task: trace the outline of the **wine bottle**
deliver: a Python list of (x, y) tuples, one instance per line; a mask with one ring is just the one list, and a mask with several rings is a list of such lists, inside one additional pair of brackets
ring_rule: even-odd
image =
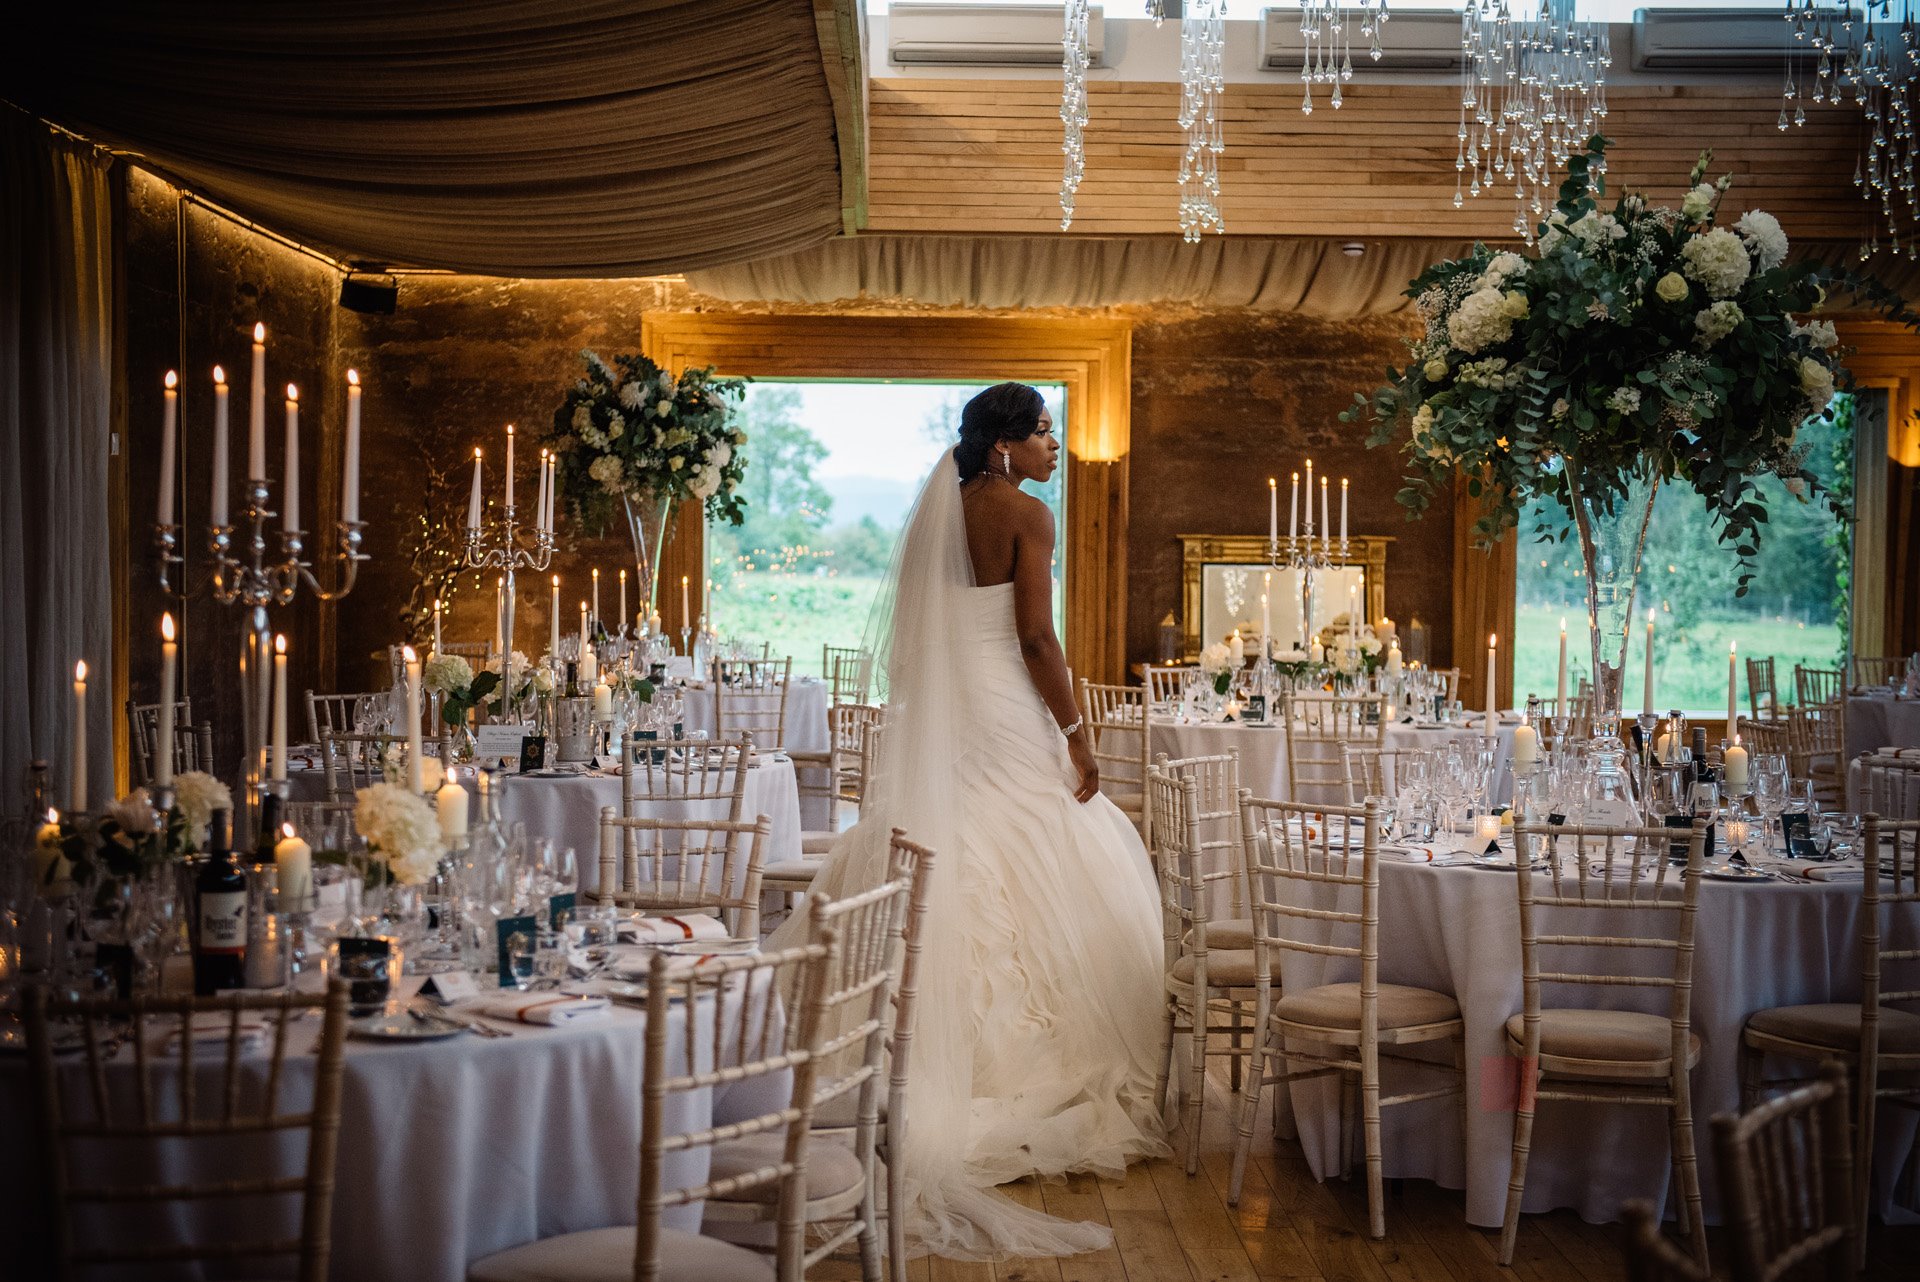
[(254, 863), (271, 866), (275, 864), (275, 847), (282, 835), (280, 831), (282, 799), (276, 794), (269, 792), (262, 798), (256, 833)]
[(195, 994), (206, 996), (244, 985), (247, 932), (248, 888), (246, 878), (233, 860), (230, 844), (230, 814), (222, 809), (213, 813), (210, 825), (210, 852), (196, 879), (193, 966)]
[(568, 661), (566, 665), (566, 678), (564, 696), (568, 698), (577, 698), (581, 694), (578, 684), (578, 664), (574, 661)]

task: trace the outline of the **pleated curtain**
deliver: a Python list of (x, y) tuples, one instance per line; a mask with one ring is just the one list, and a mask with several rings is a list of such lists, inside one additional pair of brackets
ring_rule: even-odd
[(76, 660), (89, 664), (87, 791), (95, 808), (113, 799), (113, 690), (108, 488), (111, 384), (112, 246), (109, 160), (90, 147), (55, 136), (37, 120), (0, 108), (0, 146), (4, 151), (5, 198), (0, 200), (0, 812), (13, 813), (28, 763), (40, 757), (52, 765), (56, 797), (63, 805), (71, 783), (72, 679)]

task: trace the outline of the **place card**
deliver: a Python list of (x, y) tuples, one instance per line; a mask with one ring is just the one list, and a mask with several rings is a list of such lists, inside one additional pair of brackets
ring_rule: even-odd
[[(532, 965), (537, 945), (537, 922), (533, 915), (502, 918), (496, 925), (499, 987), (518, 987), (524, 979), (531, 978)], [(524, 957), (525, 976), (516, 973), (515, 962), (517, 957)]]
[(1820, 855), (1811, 833), (1810, 816), (1804, 812), (1783, 812), (1779, 817), (1788, 855), (1792, 858), (1814, 859)]
[(472, 974), (464, 970), (437, 973), (429, 976), (419, 991), (421, 995), (444, 1004), (451, 1004), (479, 996), (480, 990)]
[(390, 993), (391, 942), (387, 939), (343, 935), (335, 941), (338, 963), (338, 976), (349, 981), (350, 1006), (362, 1012), (384, 1006)]
[(501, 764), (513, 762), (520, 757), (527, 734), (523, 726), (512, 724), (490, 724), (480, 726), (477, 731), (475, 757), (483, 762)]
[(526, 774), (538, 772), (544, 768), (546, 741), (545, 735), (524, 736), (519, 751), (519, 773)]
[(577, 893), (553, 894), (549, 900), (549, 921), (552, 929), (557, 932), (562, 931), (573, 920), (576, 910)]
[(1240, 719), (1245, 724), (1265, 724), (1267, 720), (1267, 700), (1263, 694), (1251, 694), (1247, 698), (1242, 708)]

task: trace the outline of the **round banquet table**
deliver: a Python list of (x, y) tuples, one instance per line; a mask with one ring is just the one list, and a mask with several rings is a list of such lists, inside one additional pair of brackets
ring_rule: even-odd
[[(813, 677), (800, 677), (789, 682), (785, 720), (784, 743), (778, 746), (793, 752), (825, 754), (830, 748), (828, 715), (832, 692), (828, 684)], [(802, 781), (812, 790), (800, 803), (800, 817), (808, 831), (832, 828), (830, 804), (825, 794), (825, 767), (803, 766), (804, 779), (796, 779), (796, 786)], [(685, 725), (688, 731), (716, 732), (713, 691), (704, 683), (681, 687)], [(792, 857), (799, 857), (797, 844)]]
[[(639, 1111), (647, 1019), (642, 1009), (615, 1005), (608, 1019), (553, 1028), (515, 1024), (512, 1037), (495, 1039), (469, 1035), (405, 1045), (348, 1039), (332, 1219), (330, 1277), (357, 1282), (463, 1282), (469, 1261), (544, 1236), (633, 1223), (640, 1137)], [(752, 1116), (784, 1106), (789, 1078), (777, 1075), (667, 1097), (667, 1129), (680, 1132)], [(28, 1241), (33, 1162), (0, 1162), (0, 1231), (10, 1243)], [(17, 1060), (0, 1067), (0, 1134), (31, 1135), (26, 1063)], [(311, 1014), (291, 1031), (282, 1089), (290, 1102), (311, 1098), (313, 1061), (307, 1053), (320, 1022)], [(166, 1233), (208, 1240), (224, 1236), (222, 1218), (235, 1212), (216, 1199), (170, 1216)], [(298, 1236), (291, 1199), (248, 1200), (243, 1213), (285, 1217), (283, 1226), (249, 1226), (247, 1236)], [(668, 1187), (698, 1182), (707, 1174), (707, 1152), (668, 1154), (665, 1175)], [(695, 1042), (701, 1069), (711, 1068), (713, 1001), (697, 1002)], [(201, 1180), (234, 1176), (216, 1142), (201, 1140), (192, 1161), (209, 1165)], [(677, 1003), (670, 1012), (668, 1063), (683, 1062), (687, 1011)], [(698, 1204), (665, 1211), (668, 1226), (697, 1232), (702, 1214)], [(217, 1098), (218, 1057), (202, 1056), (206, 1098)], [(755, 996), (755, 1028), (768, 1009), (763, 993)], [(84, 1096), (84, 1063), (68, 1065)], [(304, 1137), (287, 1141), (286, 1154), (304, 1153)], [(731, 1032), (722, 1056), (739, 1053)], [(90, 1183), (84, 1166), (72, 1173), (77, 1182)]]
[[(601, 807), (621, 807), (621, 777), (616, 773), (583, 770), (535, 775), (496, 775), (493, 797), (503, 820), (523, 823), (531, 836), (552, 838), (557, 848), (574, 847), (578, 863), (581, 893), (592, 893), (599, 885), (599, 824)], [(794, 764), (787, 756), (759, 752), (746, 780), (741, 816), (748, 821), (764, 813), (770, 820), (771, 833), (762, 862), (801, 858), (801, 816)], [(640, 803), (644, 817), (664, 819), (725, 819), (725, 803), (714, 801), (651, 800)]]
[(1920, 748), (1920, 699), (1885, 695), (1856, 695), (1846, 700), (1846, 751), (1848, 760), (1889, 747), (1900, 748)]
[[(1467, 1221), (1492, 1228), (1502, 1222), (1510, 1164), (1512, 1114), (1496, 1097), (1510, 1076), (1503, 1024), (1523, 1006), (1515, 874), (1464, 865), (1436, 867), (1381, 858), (1381, 981), (1427, 987), (1455, 995), (1464, 1016), (1468, 1094), (1463, 1151), (1455, 1097), (1386, 1108), (1381, 1119), (1385, 1176), (1425, 1179), (1465, 1190)], [(1705, 1044), (1692, 1079), (1696, 1146), (1708, 1218), (1717, 1219), (1717, 1187), (1708, 1118), (1740, 1107), (1736, 1052), (1747, 1015), (1766, 1007), (1859, 999), (1858, 937), (1860, 892), (1857, 882), (1738, 884), (1706, 880), (1699, 895), (1692, 994), (1692, 1028)], [(1671, 1172), (1665, 1109), (1545, 1101), (1536, 1114), (1523, 1208), (1530, 1213), (1568, 1206), (1594, 1224), (1616, 1220), (1621, 1202), (1638, 1196), (1662, 1204)], [(1310, 1081), (1292, 1087), (1291, 1100), (1304, 1152), (1317, 1177), (1338, 1171), (1339, 1091), (1328, 1084)], [(1907, 1110), (1883, 1109), (1875, 1152), (1877, 1209), (1887, 1215), (1891, 1186), (1914, 1142), (1915, 1122)], [(1665, 1013), (1666, 993), (1653, 988), (1548, 988), (1544, 1001)], [(1337, 960), (1288, 951), (1282, 959), (1281, 982), (1292, 991), (1358, 977)], [(1549, 968), (1576, 972), (1621, 970), (1618, 951), (1556, 949)], [(1437, 1086), (1436, 1074), (1387, 1065), (1382, 1093)], [(1599, 916), (1596, 930), (1644, 934), (1648, 925)], [(1812, 1073), (1811, 1066), (1767, 1062), (1769, 1077)], [(1327, 887), (1314, 887), (1314, 906), (1322, 906)]]
[[(1278, 724), (1260, 725), (1185, 722), (1157, 716), (1151, 720), (1152, 754), (1176, 758), (1223, 754), (1233, 748), (1239, 751), (1240, 784), (1261, 798), (1292, 800), (1287, 761), (1287, 730)], [(1482, 738), (1477, 730), (1462, 726), (1433, 726), (1399, 722), (1388, 725), (1382, 747), (1396, 750), (1441, 748), (1451, 742), (1470, 743)], [(1506, 801), (1511, 795), (1511, 775), (1504, 763), (1511, 753), (1514, 725), (1503, 722), (1499, 729), (1499, 754), (1503, 763), (1495, 789), (1497, 801)]]

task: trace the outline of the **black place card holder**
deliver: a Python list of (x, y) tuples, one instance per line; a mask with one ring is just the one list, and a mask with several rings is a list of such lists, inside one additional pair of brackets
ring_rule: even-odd
[(1267, 719), (1267, 700), (1263, 694), (1252, 694), (1247, 697), (1241, 713), (1241, 721), (1250, 724), (1264, 724)]
[(577, 895), (571, 892), (549, 896), (549, 921), (552, 929), (557, 932), (562, 930), (573, 920), (576, 911)]
[(546, 740), (545, 736), (526, 736), (523, 741), (520, 754), (519, 772), (523, 774), (538, 772), (544, 767)]
[(1550, 825), (1563, 826), (1567, 823), (1567, 816), (1558, 812), (1552, 812), (1547, 816), (1547, 821)]
[(1779, 816), (1788, 856), (1794, 858), (1816, 858), (1819, 852), (1812, 835), (1810, 817), (1806, 812), (1784, 812)]
[(387, 939), (352, 936), (344, 936), (336, 940), (340, 977), (348, 980), (350, 1003), (355, 1008), (376, 1008), (384, 1005), (389, 998), (389, 962), (391, 955), (391, 945)]
[(532, 914), (501, 919), (496, 927), (499, 986), (505, 988), (518, 987), (518, 980), (513, 969), (510, 942), (516, 935), (525, 935), (530, 949), (536, 946), (538, 936), (536, 919)]
[(102, 943), (95, 945), (95, 969), (108, 973), (111, 978), (118, 1000), (129, 1000), (132, 996), (135, 957), (133, 949), (129, 944)]

